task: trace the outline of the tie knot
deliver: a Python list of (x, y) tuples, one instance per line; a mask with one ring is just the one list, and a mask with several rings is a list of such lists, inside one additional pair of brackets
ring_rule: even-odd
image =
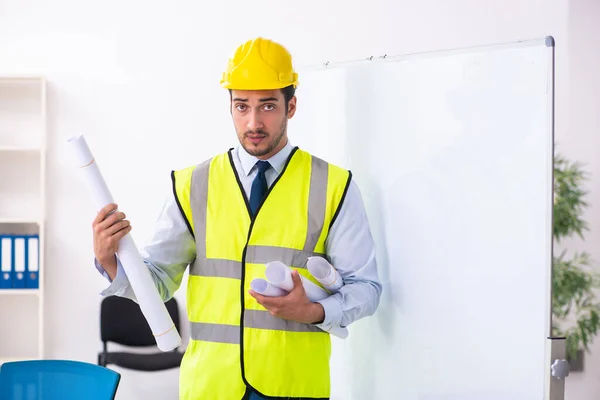
[(263, 173), (271, 167), (270, 163), (268, 161), (264, 161), (260, 160), (256, 163), (256, 166), (258, 170), (259, 173)]

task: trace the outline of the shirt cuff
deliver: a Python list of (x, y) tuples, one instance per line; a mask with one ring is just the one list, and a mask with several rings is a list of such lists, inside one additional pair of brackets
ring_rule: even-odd
[(112, 283), (112, 281), (108, 274), (96, 258), (94, 258), (94, 263), (96, 268), (100, 274), (108, 280), (108, 281)]
[(342, 306), (336, 295), (332, 295), (324, 299), (317, 302), (323, 306), (325, 316), (323, 322), (313, 325), (327, 332), (329, 332), (332, 328), (340, 326), (342, 318)]
[(129, 286), (129, 282), (127, 276), (123, 267), (120, 261), (117, 256), (117, 273), (113, 282), (110, 278), (106, 271), (101, 266), (97, 259), (95, 259), (95, 264), (98, 271), (111, 283), (108, 287), (100, 293), (103, 296), (109, 296), (114, 295), (118, 296), (123, 294)]

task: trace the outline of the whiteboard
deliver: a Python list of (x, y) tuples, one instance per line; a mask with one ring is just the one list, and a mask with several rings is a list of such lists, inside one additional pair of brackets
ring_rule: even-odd
[(550, 329), (550, 312), (553, 122), (553, 42), (550, 38), (532, 41), (312, 67), (301, 70), (297, 113), (288, 126), (292, 142), (316, 155), (351, 170), (361, 190), (376, 243), (379, 271), (384, 287), (377, 314), (351, 325), (348, 340), (333, 339), (332, 370), (332, 399), (472, 400), (543, 399), (547, 369), (545, 351)]

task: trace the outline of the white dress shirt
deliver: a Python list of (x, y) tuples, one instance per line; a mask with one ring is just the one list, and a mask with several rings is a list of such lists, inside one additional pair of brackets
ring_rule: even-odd
[[(338, 292), (319, 302), (325, 310), (325, 321), (315, 325), (328, 332), (333, 327), (344, 327), (361, 318), (372, 315), (378, 306), (382, 289), (377, 270), (374, 241), (371, 234), (360, 191), (352, 179), (337, 218), (331, 228), (325, 243), (326, 253), (330, 258), (332, 264), (343, 278), (344, 285)], [(174, 195), (170, 194), (157, 222), (153, 234), (140, 252), (164, 301), (169, 300), (180, 286), (185, 271), (196, 256), (195, 242), (177, 205)], [(255, 165), (259, 159), (247, 153), (239, 144), (232, 153), (234, 163), (244, 190), (249, 199), (252, 182), (257, 172)], [(136, 300), (131, 287), (121, 263), (117, 259), (118, 271), (114, 280), (101, 294), (105, 296), (116, 295)], [(289, 141), (284, 148), (268, 160), (272, 167), (265, 172), (268, 185), (271, 186), (284, 167), (287, 159), (293, 149)], [(110, 281), (108, 275), (95, 259), (96, 268)]]

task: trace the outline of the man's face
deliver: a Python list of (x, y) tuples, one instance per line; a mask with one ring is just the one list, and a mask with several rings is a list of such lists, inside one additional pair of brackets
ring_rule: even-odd
[(284, 96), (281, 90), (268, 90), (254, 91), (232, 90), (231, 113), (239, 141), (245, 150), (250, 154), (262, 159), (268, 159), (287, 144), (287, 120), (294, 115), (296, 107), (296, 97), (289, 101), (287, 114)]

